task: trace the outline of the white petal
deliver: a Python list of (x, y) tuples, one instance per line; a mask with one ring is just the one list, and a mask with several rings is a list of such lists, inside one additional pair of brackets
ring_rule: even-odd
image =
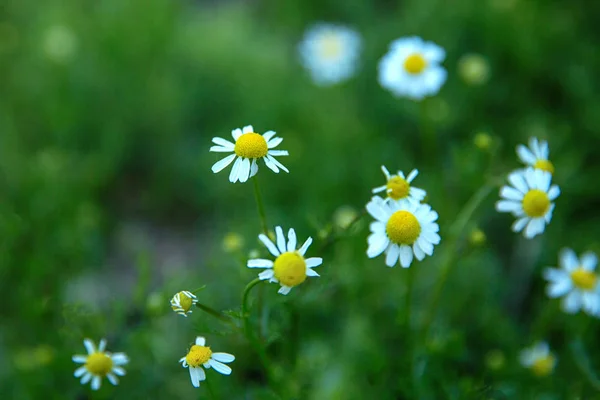
[(250, 173), (250, 165), (251, 163), (249, 159), (245, 158), (242, 161), (238, 174), (238, 178), (242, 183), (247, 181), (249, 179)]
[(582, 266), (585, 270), (592, 271), (595, 269), (598, 261), (598, 259), (595, 253), (591, 252), (587, 252), (583, 254), (582, 254), (580, 258), (580, 261)]
[(600, 302), (600, 298), (597, 293), (593, 292), (587, 292), (582, 294), (582, 301), (584, 310), (589, 314), (594, 315), (598, 313)]
[(98, 346), (98, 352), (104, 352), (104, 351), (106, 348), (106, 344), (107, 344), (105, 339), (101, 339)]
[(271, 130), (269, 130), (262, 135), (265, 141), (268, 142), (272, 137), (276, 135), (276, 132)]
[(319, 257), (312, 257), (305, 260), (306, 266), (309, 268), (313, 268), (321, 265), (323, 261), (323, 259)]
[(417, 259), (417, 260), (421, 261), (425, 258), (425, 254), (421, 248), (418, 244), (419, 243), (414, 243), (412, 248), (415, 256)]
[(282, 253), (286, 252), (286, 244), (285, 237), (282, 230), (281, 226), (277, 226), (275, 227), (277, 246), (279, 251)]
[(91, 373), (87, 372), (82, 376), (82, 377), (80, 381), (81, 384), (86, 384), (92, 379), (93, 375)]
[(529, 239), (530, 239), (541, 233), (543, 233), (545, 225), (545, 222), (543, 218), (532, 218), (527, 225), (524, 232), (524, 236)]
[(562, 303), (563, 309), (566, 313), (573, 314), (579, 311), (581, 307), (582, 303), (581, 294), (579, 291), (573, 291), (567, 295), (564, 299)]
[(263, 158), (266, 166), (274, 172), (277, 173), (279, 172), (279, 169), (275, 163), (273, 162), (274, 158), (270, 157), (267, 155), (268, 156)]
[(209, 362), (214, 369), (218, 372), (225, 375), (230, 375), (232, 371), (232, 369), (228, 366), (220, 362), (213, 359), (209, 360)]
[(236, 155), (237, 154), (232, 154), (228, 156), (213, 164), (212, 169), (213, 173), (217, 173), (221, 171), (229, 165), (230, 165), (233, 160), (235, 159)]
[[(366, 206), (366, 210), (368, 211), (370, 215), (379, 221), (385, 223), (387, 223), (389, 216), (385, 209), (382, 207), (382, 203), (379, 201), (384, 201), (380, 198), (376, 197), (370, 201)], [(378, 198), (380, 200), (374, 200)]]
[(85, 340), (84, 338), (84, 345), (89, 354), (96, 352), (96, 349), (94, 344), (92, 340), (86, 338)]
[(543, 139), (540, 143), (539, 150), (540, 158), (546, 160), (548, 159), (549, 155), (549, 149), (548, 142), (544, 140)]
[(241, 129), (237, 128), (237, 129), (232, 130), (232, 137), (233, 137), (236, 142), (242, 134), (243, 134)]
[(313, 241), (311, 237), (308, 237), (304, 243), (298, 251), (298, 253), (302, 256), (304, 256), (306, 252), (312, 243), (312, 241)]
[(558, 186), (556, 185), (552, 185), (549, 190), (548, 192), (548, 196), (551, 201), (554, 201), (560, 194), (560, 190)]
[(233, 354), (219, 352), (221, 353), (212, 353), (212, 358), (217, 361), (225, 363), (233, 362), (235, 360), (235, 356), (231, 355)]
[(257, 174), (258, 170), (258, 165), (256, 159), (253, 159), (251, 164), (250, 173), (250, 178), (251, 178)]
[(400, 260), (401, 266), (405, 268), (409, 267), (412, 262), (413, 257), (413, 253), (411, 248), (410, 247), (406, 245), (402, 245), (401, 247), (400, 245)]
[(272, 269), (266, 269), (266, 270), (262, 272), (258, 275), (259, 279), (263, 280), (267, 280), (271, 279), (274, 275), (274, 270)]
[(523, 194), (518, 191), (518, 190), (513, 188), (509, 186), (506, 186), (502, 187), (500, 192), (500, 196), (509, 200), (520, 201), (524, 198)]
[(374, 233), (376, 233), (385, 234), (386, 226), (386, 225), (378, 221), (373, 221), (369, 226), (370, 231)]
[(197, 336), (195, 340), (195, 344), (199, 346), (205, 346), (206, 342), (206, 341), (205, 337), (199, 336)]
[(191, 367), (190, 365), (189, 369), (191, 381), (193, 386), (197, 388), (200, 387), (200, 375), (199, 371), (202, 368), (198, 367)]
[(414, 187), (411, 186), (409, 193), (411, 196), (417, 200), (423, 200), (426, 196), (426, 191), (422, 189)]
[(282, 285), (280, 289), (279, 288), (278, 293), (285, 295), (289, 294), (292, 288), (284, 285)]
[(417, 169), (413, 169), (409, 174), (406, 180), (409, 183), (411, 183), (418, 174), (418, 170)]
[(111, 356), (111, 358), (113, 362), (114, 365), (124, 365), (128, 363), (129, 362), (129, 358), (127, 357), (125, 353), (113, 353)]
[(400, 248), (398, 245), (394, 244), (388, 248), (386, 256), (385, 263), (388, 267), (393, 267), (398, 261), (400, 253)]
[(213, 139), (212, 137), (212, 142), (216, 144), (225, 148), (229, 149), (229, 151), (233, 151), (235, 147), (235, 145), (229, 141), (221, 138), (219, 137), (214, 137)]
[(548, 296), (552, 298), (561, 297), (563, 296), (572, 289), (572, 282), (567, 276), (566, 279), (559, 280), (549, 284), (546, 290)]
[(211, 152), (226, 152), (228, 153), (233, 151), (234, 150), (221, 146), (211, 146), (209, 150)]
[(110, 373), (109, 373), (106, 375), (111, 384), (116, 385), (114, 386), (118, 385), (118, 379), (114, 374)]
[(275, 157), (276, 156), (288, 156), (289, 154), (290, 153), (286, 150), (270, 150), (269, 149), (268, 154)]
[(293, 228), (290, 228), (288, 232), (288, 238), (287, 251), (290, 252), (295, 251), (297, 243), (297, 239), (295, 231)]
[(101, 378), (98, 376), (94, 376), (92, 380), (91, 385), (92, 390), (99, 390), (101, 386)]
[(512, 230), (515, 232), (519, 232), (523, 230), (523, 229), (527, 224), (530, 220), (530, 218), (529, 217), (525, 217), (517, 220), (512, 224)]
[(244, 134), (247, 133), (255, 133), (252, 125), (248, 125), (243, 127), (242, 131)]
[(266, 235), (262, 234), (259, 235), (259, 240), (266, 246), (270, 253), (274, 256), (279, 256), (280, 254), (276, 247)]
[(87, 361), (87, 356), (79, 355), (75, 355), (73, 356), (72, 357), (72, 361), (76, 362), (77, 363), (86, 363)]
[(307, 267), (306, 270), (306, 275), (310, 277), (318, 277), (320, 276), (317, 272), (312, 269)]
[(433, 244), (429, 243), (427, 240), (422, 237), (419, 237), (417, 241), (418, 246), (419, 246), (424, 253), (430, 256), (433, 254), (433, 248), (434, 250)]
[(233, 183), (237, 182), (239, 178), (239, 170), (240, 170), (243, 159), (240, 157), (238, 157), (235, 162), (231, 170), (229, 177), (229, 181)]
[(268, 148), (271, 149), (277, 147), (283, 140), (284, 139), (280, 137), (276, 137), (268, 141), (267, 144)]
[(552, 282), (556, 282), (564, 280), (570, 280), (569, 273), (561, 269), (553, 268), (545, 268), (543, 271), (543, 275), (544, 279), (545, 279)]
[(377, 235), (372, 235), (373, 239), (369, 244), (367, 251), (367, 255), (370, 259), (378, 256), (385, 251), (389, 244), (389, 240), (385, 234), (375, 234)]
[(112, 370), (113, 373), (120, 376), (124, 376), (126, 374), (125, 370), (122, 367), (118, 366), (114, 366)]
[(84, 366), (80, 366), (74, 373), (74, 377), (78, 378), (82, 376), (87, 370), (88, 369)]
[(387, 190), (387, 185), (382, 185), (384, 186), (375, 187), (377, 188), (372, 189), (372, 193), (379, 193)]
[(534, 154), (525, 146), (521, 144), (517, 146), (516, 151), (518, 156), (524, 164), (533, 165), (536, 163), (536, 158)]
[(512, 172), (508, 177), (509, 182), (518, 190), (522, 193), (525, 194), (528, 192), (529, 188), (522, 172)]
[(289, 173), (289, 170), (282, 164), (276, 159), (272, 156), (268, 154), (266, 157), (280, 169), (288, 173)]
[(501, 200), (497, 202), (496, 203), (496, 210), (499, 212), (507, 212), (514, 213), (521, 209), (521, 204), (514, 201), (508, 200)]
[(272, 260), (264, 259), (250, 259), (252, 260), (248, 260), (247, 265), (248, 268), (272, 268), (274, 264)]
[(560, 251), (559, 258), (559, 263), (562, 268), (569, 272), (571, 272), (579, 267), (579, 261), (575, 253), (571, 248), (565, 248)]

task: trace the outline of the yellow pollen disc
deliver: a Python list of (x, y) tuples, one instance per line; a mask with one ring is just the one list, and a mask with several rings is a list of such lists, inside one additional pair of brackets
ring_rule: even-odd
[(91, 373), (95, 375), (104, 376), (110, 372), (113, 367), (113, 361), (109, 356), (104, 353), (100, 352), (91, 353), (87, 358), (85, 366), (87, 370)]
[(396, 211), (390, 218), (387, 223), (386, 230), (387, 235), (391, 241), (397, 244), (401, 244), (412, 245), (420, 235), (421, 229), (420, 225), (416, 217), (411, 213), (407, 211)]
[(298, 285), (305, 281), (306, 277), (306, 263), (303, 257), (298, 252), (286, 252), (277, 257), (274, 263), (274, 275), (281, 284), (289, 287), (293, 287)]
[(532, 189), (525, 195), (522, 201), (522, 205), (525, 213), (530, 217), (535, 218), (544, 216), (548, 210), (550, 206), (550, 200), (545, 192), (537, 189)]
[(549, 375), (552, 371), (554, 366), (554, 358), (552, 355), (548, 355), (548, 356), (535, 360), (531, 368), (535, 375), (541, 377)]
[(389, 197), (395, 200), (398, 200), (407, 197), (409, 193), (410, 187), (409, 183), (404, 179), (399, 176), (393, 176), (388, 180), (387, 185), (387, 192)]
[(598, 278), (596, 274), (590, 271), (588, 271), (582, 268), (578, 268), (573, 271), (569, 274), (574, 285), (580, 289), (589, 291), (594, 289), (596, 287), (597, 279)]
[(427, 62), (421, 54), (417, 53), (414, 53), (409, 55), (406, 59), (404, 63), (404, 67), (406, 71), (410, 74), (420, 74), (427, 66)]
[(333, 59), (338, 58), (342, 50), (342, 45), (340, 40), (338, 36), (334, 34), (328, 34), (323, 37), (320, 42), (320, 52), (322, 57), (328, 59)]
[(552, 174), (554, 173), (554, 169), (553, 165), (550, 161), (541, 159), (539, 159), (535, 162), (534, 167), (536, 169), (538, 169), (546, 171)]
[[(179, 303), (181, 307), (184, 311), (185, 312), (189, 311), (192, 306), (193, 302), (192, 298), (191, 298), (186, 294), (184, 292), (180, 292), (176, 295), (179, 297)], [(177, 307), (173, 306), (172, 307), (175, 311)]]
[(257, 133), (249, 132), (251, 133), (246, 133), (240, 136), (236, 141), (234, 149), (235, 154), (241, 157), (250, 159), (254, 159), (261, 158), (266, 156), (268, 152), (268, 148), (267, 143), (263, 137), (263, 136)]
[(194, 367), (198, 367), (207, 362), (211, 358), (212, 352), (210, 348), (211, 347), (207, 347), (198, 345), (193, 345), (186, 356), (186, 361), (189, 366)]

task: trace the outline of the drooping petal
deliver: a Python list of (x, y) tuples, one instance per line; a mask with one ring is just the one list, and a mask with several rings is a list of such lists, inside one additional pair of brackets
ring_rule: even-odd
[(292, 288), (284, 285), (282, 285), (280, 289), (278, 291), (279, 294), (288, 295)]
[(219, 352), (217, 353), (212, 353), (212, 358), (217, 361), (224, 363), (228, 363), (233, 361), (235, 360), (235, 356), (231, 354), (227, 353)]
[(242, 159), (242, 160), (238, 174), (238, 178), (240, 182), (244, 183), (245, 182), (249, 179), (250, 173), (250, 167), (251, 161), (247, 158)]
[(225, 375), (230, 375), (232, 371), (232, 369), (228, 366), (220, 362), (213, 359), (209, 360), (209, 362), (214, 369), (218, 372)]
[(386, 256), (385, 263), (388, 267), (394, 267), (395, 265), (398, 261), (400, 254), (400, 248), (398, 245), (394, 244), (388, 248)]

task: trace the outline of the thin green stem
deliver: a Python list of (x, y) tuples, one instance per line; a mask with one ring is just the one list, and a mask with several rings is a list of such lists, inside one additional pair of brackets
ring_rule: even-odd
[(252, 288), (262, 282), (260, 278), (256, 278), (247, 284), (243, 292), (242, 301), (242, 317), (244, 321), (244, 330), (247, 337), (253, 336), (252, 333), (249, 322), (249, 318), (248, 301), (250, 292)]
[(200, 309), (210, 315), (220, 320), (225, 323), (226, 323), (237, 329), (239, 328), (231, 317), (220, 312), (210, 307), (200, 303), (196, 303), (196, 307)]
[(415, 376), (414, 365), (414, 349), (412, 325), (411, 321), (412, 311), (412, 298), (415, 274), (414, 267), (412, 268), (408, 268), (407, 274), (405, 306), (406, 352), (407, 350), (408, 363), (410, 375), (408, 381), (409, 389), (409, 393), (412, 393), (413, 381)]
[(319, 253), (323, 252), (332, 245), (344, 236), (344, 234), (350, 231), (367, 213), (366, 209), (363, 209), (360, 213), (356, 215), (352, 221), (344, 228), (336, 234), (332, 234), (327, 237), (319, 249)]
[(458, 243), (468, 223), (476, 209), (480, 205), (496, 186), (495, 182), (491, 182), (486, 184), (477, 191), (465, 205), (450, 228), (449, 233), (449, 238), (447, 242), (447, 252), (446, 257), (442, 265), (440, 275), (433, 292), (432, 300), (424, 321), (423, 328), (424, 338), (428, 333), (430, 326), (433, 321), (441, 295), (447, 279), (451, 271), (457, 252)]
[(252, 179), (253, 180), (254, 192), (261, 224), (262, 232), (266, 235), (268, 235), (268, 228), (264, 206), (262, 199), (258, 182), (256, 174)]
[(576, 339), (570, 343), (570, 349), (575, 363), (577, 367), (582, 373), (589, 383), (596, 391), (600, 391), (600, 379), (596, 375), (592, 368), (587, 352), (581, 339)]
[[(207, 380), (203, 381), (203, 386), (204, 384), (207, 388), (207, 391), (210, 399), (213, 400), (217, 399), (217, 398), (210, 382), (210, 380)], [(202, 399), (202, 397), (199, 398)]]

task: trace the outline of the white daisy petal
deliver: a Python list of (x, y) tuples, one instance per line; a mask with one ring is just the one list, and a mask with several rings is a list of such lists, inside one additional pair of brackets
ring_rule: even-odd
[(93, 376), (91, 373), (87, 372), (81, 377), (80, 382), (80, 383), (84, 385), (88, 383), (92, 378)]
[(310, 277), (319, 277), (320, 275), (315, 271), (310, 268), (307, 268), (306, 271), (306, 275)]
[[(114, 366), (112, 370), (113, 373), (120, 376), (124, 376), (126, 373), (126, 372), (123, 368), (119, 366)], [(184, 359), (185, 361), (185, 358)]]
[(552, 283), (547, 287), (547, 295), (552, 298), (561, 297), (572, 289), (572, 281), (568, 278)]
[(305, 260), (306, 266), (309, 268), (313, 268), (321, 265), (323, 261), (324, 260), (320, 257), (312, 257)]
[(74, 372), (74, 377), (78, 378), (82, 376), (87, 370), (88, 369), (84, 366), (80, 367)]
[(582, 297), (580, 291), (572, 291), (564, 298), (562, 303), (563, 309), (566, 313), (573, 314), (577, 312), (581, 309), (582, 303)]
[(206, 342), (206, 341), (205, 337), (199, 336), (197, 336), (195, 340), (195, 344), (199, 346), (205, 346)]
[(212, 358), (217, 361), (224, 363), (229, 363), (234, 361), (235, 360), (235, 356), (231, 354), (227, 353), (223, 353), (222, 352), (218, 353), (212, 353)]
[(426, 255), (418, 244), (419, 243), (414, 243), (412, 248), (414, 254), (417, 259), (417, 260), (422, 261), (425, 257)]
[(106, 348), (106, 341), (105, 339), (101, 339), (98, 346), (98, 352), (104, 352)]
[(247, 267), (252, 268), (272, 268), (273, 266), (273, 261), (265, 259), (252, 259), (247, 261)]
[(229, 182), (233, 183), (237, 182), (239, 178), (239, 171), (240, 171), (243, 160), (242, 158), (238, 157), (235, 162), (231, 170), (229, 177)]
[(87, 361), (87, 356), (79, 355), (75, 355), (73, 356), (72, 357), (72, 361), (76, 362), (77, 363), (86, 363)]
[(287, 173), (289, 173), (289, 170), (282, 164), (276, 159), (272, 156), (273, 155), (268, 154), (265, 159), (267, 159), (267, 158), (279, 168)]
[(287, 286), (282, 285), (280, 289), (279, 288), (278, 293), (285, 295), (289, 294), (292, 288)]
[(236, 156), (235, 154), (232, 154), (228, 156), (215, 163), (211, 168), (214, 173), (217, 173), (221, 171), (225, 168), (232, 163)]
[(377, 188), (372, 189), (372, 193), (378, 193), (382, 192), (387, 191), (387, 185), (382, 185), (384, 186), (375, 187)]
[(515, 221), (512, 226), (512, 230), (515, 232), (521, 232), (525, 227), (530, 220), (530, 218), (526, 217), (522, 218), (521, 218)]
[(243, 133), (241, 129), (237, 128), (237, 129), (232, 130), (232, 136), (235, 141), (236, 141), (241, 137)]
[(522, 145), (518, 145), (516, 149), (517, 154), (523, 163), (530, 165), (534, 165), (536, 161), (536, 157), (526, 146)]
[(230, 375), (232, 371), (232, 369), (228, 366), (220, 362), (213, 359), (209, 360), (209, 362), (214, 369), (218, 372), (225, 375)]
[(232, 149), (227, 148), (222, 146), (211, 146), (209, 150), (211, 152), (232, 152)]
[(592, 271), (595, 270), (598, 260), (598, 259), (595, 253), (591, 252), (587, 252), (583, 254), (582, 253), (580, 260), (582, 268), (583, 268), (588, 271)]
[(111, 384), (116, 385), (114, 386), (118, 385), (119, 380), (118, 379), (114, 374), (110, 373), (109, 373), (106, 375)]
[(520, 192), (525, 195), (529, 190), (529, 188), (522, 172), (512, 172), (508, 177), (509, 182)]
[(242, 128), (242, 132), (243, 134), (250, 133), (254, 133), (254, 129), (252, 125), (247, 125)]
[(517, 190), (513, 188), (508, 186), (504, 186), (501, 190), (500, 192), (500, 196), (504, 198), (509, 200), (520, 201), (523, 199), (523, 194), (521, 193)]
[(101, 386), (101, 378), (98, 376), (94, 376), (92, 380), (91, 385), (92, 390), (99, 390)]
[(267, 131), (262, 135), (265, 141), (268, 142), (272, 137), (276, 135), (276, 132), (271, 130), (270, 130), (268, 131)]
[(238, 175), (238, 178), (241, 183), (245, 182), (249, 179), (250, 173), (250, 160), (246, 158), (244, 158), (241, 163)]
[(280, 253), (277, 248), (266, 235), (260, 233), (259, 238), (259, 239), (266, 247), (273, 256), (278, 256), (281, 254)]
[(413, 181), (418, 174), (418, 170), (417, 169), (413, 169), (409, 174), (406, 179), (407, 182), (410, 183)]
[(129, 362), (129, 358), (127, 357), (125, 353), (113, 353), (111, 357), (112, 360), (114, 365), (118, 366), (127, 364)]
[(566, 271), (571, 272), (575, 270), (575, 269), (579, 267), (579, 261), (576, 254), (572, 249), (568, 248), (563, 248), (559, 254), (559, 260), (561, 267), (565, 269)]
[(397, 245), (393, 245), (388, 248), (386, 256), (385, 263), (388, 267), (392, 267), (397, 263), (400, 256), (400, 247)]
[(92, 354), (96, 352), (96, 349), (94, 344), (92, 340), (88, 339), (84, 339), (84, 345), (88, 353), (88, 354)]
[(268, 154), (272, 156), (288, 156), (289, 154), (290, 153), (286, 150), (269, 150)]
[(275, 137), (267, 142), (268, 149), (272, 149), (278, 146), (283, 140), (283, 138), (279, 137)]
[(271, 279), (274, 275), (274, 273), (273, 269), (266, 269), (266, 270), (258, 274), (259, 279), (263, 280), (267, 280)]
[(256, 159), (253, 159), (251, 164), (250, 173), (250, 179), (258, 173), (258, 165)]
[(554, 201), (560, 194), (560, 190), (558, 186), (554, 185), (552, 186), (551, 186), (548, 192), (548, 196), (551, 201)]
[(229, 150), (229, 151), (233, 151), (235, 147), (235, 145), (229, 141), (221, 138), (219, 137), (214, 137), (213, 139), (212, 137), (212, 142), (224, 148), (230, 149)]
[(309, 237), (307, 239), (298, 251), (298, 253), (303, 256), (304, 256), (306, 252), (312, 243), (312, 239), (313, 238)]
[(297, 239), (295, 231), (293, 228), (290, 228), (288, 232), (288, 236), (287, 251), (290, 252), (295, 250), (296, 248), (297, 243)]
[(200, 387), (200, 375), (199, 371), (202, 368), (198, 367), (191, 367), (190, 365), (189, 370), (191, 381), (193, 386), (197, 388)]
[(412, 262), (413, 257), (413, 253), (411, 248), (409, 246), (405, 245), (401, 245), (400, 248), (400, 262), (402, 267), (407, 268), (409, 267)]
[(385, 251), (389, 244), (389, 240), (386, 235), (378, 235), (374, 237), (373, 241), (369, 245), (367, 251), (367, 255), (370, 259), (378, 256)]
[(281, 226), (276, 226), (275, 229), (276, 235), (276, 239), (278, 250), (282, 253), (286, 252), (287, 251), (285, 237), (282, 229)]
[(496, 203), (496, 210), (499, 212), (510, 212), (512, 213), (517, 211), (521, 209), (521, 204), (517, 202), (508, 200), (501, 200), (497, 202)]

